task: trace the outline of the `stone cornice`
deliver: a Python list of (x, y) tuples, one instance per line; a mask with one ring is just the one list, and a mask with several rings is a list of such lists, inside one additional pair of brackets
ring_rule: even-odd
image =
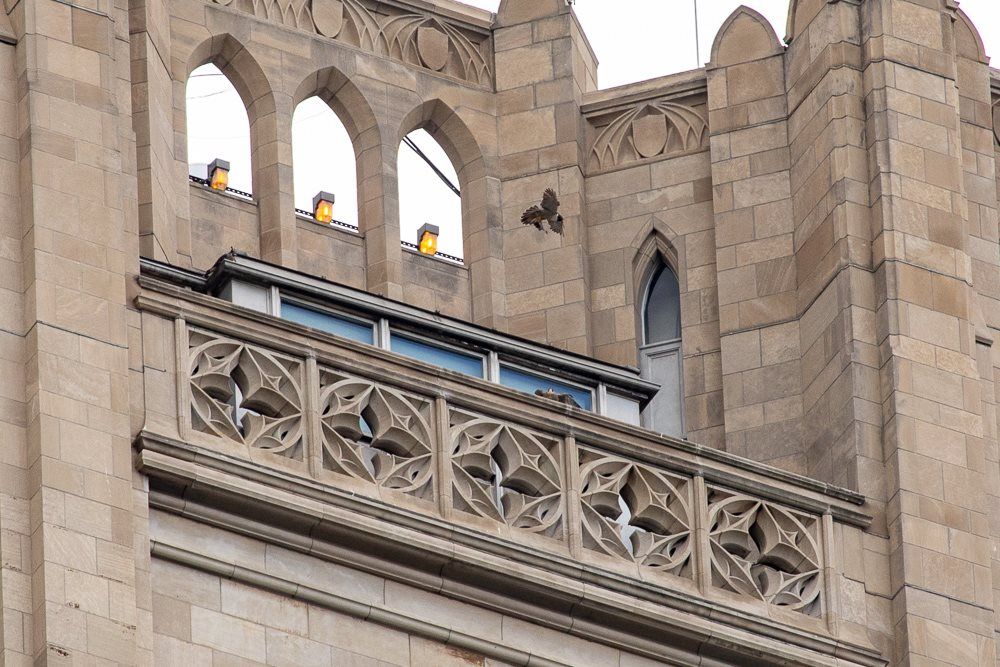
[[(301, 479), (281, 471), (149, 433), (142, 433), (136, 442), (138, 470), (150, 477), (150, 506), (395, 580), (672, 664), (725, 664), (882, 665), (886, 663), (875, 651), (718, 604), (685, 590), (653, 585), (534, 548), (480, 533), (428, 516)], [(189, 565), (283, 591), (303, 590), (299, 584), (276, 581), (203, 556), (183, 556)], [(179, 558), (178, 552), (154, 548), (155, 555)], [(389, 625), (402, 621), (383, 615), (371, 619)], [(331, 605), (315, 594), (308, 602)]]
[(588, 93), (584, 95), (581, 110), (584, 116), (598, 116), (617, 113), (641, 103), (659, 100), (671, 100), (690, 97), (703, 98), (707, 97), (707, 81), (705, 69), (700, 69), (674, 74), (636, 83)]

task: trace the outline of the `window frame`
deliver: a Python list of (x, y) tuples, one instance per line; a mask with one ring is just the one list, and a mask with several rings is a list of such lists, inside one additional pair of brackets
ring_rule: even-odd
[[(678, 372), (677, 389), (680, 403), (678, 433), (672, 437), (686, 439), (687, 431), (686, 427), (683, 356), (683, 322), (681, 318), (680, 289), (679, 271), (661, 255), (657, 254), (656, 259), (651, 264), (644, 281), (641, 308), (638, 314), (642, 341), (637, 345), (640, 376), (650, 381), (650, 361), (655, 357), (663, 356), (676, 352), (678, 360)], [(682, 334), (676, 338), (653, 342), (648, 342), (647, 312), (651, 293), (656, 282), (662, 271), (672, 271), (678, 287), (677, 314), (678, 329)], [(647, 430), (656, 430), (651, 423), (652, 417), (651, 411), (656, 398), (663, 389), (662, 384), (660, 390), (650, 398), (646, 405), (640, 407), (640, 425)]]
[(582, 407), (580, 409), (597, 414), (604, 414), (598, 410), (600, 406), (598, 399), (600, 382), (593, 385), (580, 384), (580, 380), (574, 379), (568, 379), (550, 371), (541, 371), (521, 361), (512, 363), (508, 358), (500, 357), (499, 366), (495, 383), (506, 388), (517, 391), (522, 391), (504, 384), (500, 380), (500, 371), (506, 366), (516, 371), (554, 380), (561, 384), (580, 389), (590, 393), (590, 408)]
[[(285, 321), (318, 330), (324, 333), (374, 347), (379, 347), (379, 340), (378, 321), (364, 318), (352, 313), (346, 313), (338, 309), (316, 304), (312, 301), (294, 296), (290, 298), (279, 291), (277, 295), (272, 295), (272, 303), (271, 314)], [(370, 324), (372, 337), (370, 343), (338, 334), (295, 321), (282, 315), (282, 305), (286, 302), (297, 307), (313, 311), (360, 325)]]
[[(208, 293), (295, 325), (309, 327), (280, 316), (282, 302), (373, 327), (373, 347), (390, 352), (392, 332), (424, 344), (483, 359), (483, 374), (478, 377), (447, 369), (469, 378), (502, 386), (499, 380), (501, 363), (515, 370), (550, 379), (588, 393), (590, 397), (590, 413), (610, 418), (607, 412), (607, 395), (609, 391), (622, 399), (636, 402), (639, 412), (655, 392), (656, 385), (642, 378), (636, 369), (608, 364), (589, 357), (570, 357), (564, 352), (460, 320), (454, 320), (404, 303), (265, 263), (242, 255), (225, 255), (204, 278), (190, 277)], [(177, 271), (161, 263), (143, 259), (143, 272), (176, 280)], [(369, 344), (318, 329), (314, 330), (354, 343)], [(401, 358), (443, 368), (395, 351)], [(616, 420), (626, 424), (641, 425), (627, 420)], [(560, 364), (554, 368), (549, 358)]]
[[(425, 334), (413, 332), (412, 330), (396, 325), (386, 318), (388, 324), (385, 345), (382, 349), (407, 358), (445, 370), (467, 376), (489, 381), (490, 364), (489, 359), (489, 351), (456, 344), (437, 338), (430, 337)], [(460, 355), (480, 358), (482, 363), (482, 375), (474, 376), (410, 356), (400, 352), (393, 351), (391, 347), (393, 333), (398, 333), (399, 337), (411, 339), (419, 343), (453, 352)]]

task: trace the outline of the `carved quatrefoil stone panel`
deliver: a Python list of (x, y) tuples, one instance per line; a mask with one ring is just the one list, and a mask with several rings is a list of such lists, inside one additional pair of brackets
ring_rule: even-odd
[(319, 34), (371, 52), (379, 56), (392, 58), (412, 66), (429, 69), (479, 85), (489, 85), (492, 79), (488, 49), (489, 41), (429, 14), (417, 13), (401, 13), (390, 5), (359, 0), (212, 0), (212, 1), (278, 24)]
[(621, 113), (600, 131), (594, 142), (589, 159), (589, 170), (594, 171), (608, 170), (634, 162), (659, 156), (696, 150), (707, 147), (708, 135), (708, 124), (701, 112), (689, 106), (665, 101), (642, 103)]
[(432, 478), (433, 466), (430, 418), (432, 407), (430, 402), (373, 382), (324, 368), (320, 374), (320, 411), (323, 468), (369, 482), (385, 488), (429, 499), (433, 497)]
[(625, 459), (581, 447), (580, 453), (581, 497), (584, 547), (631, 561), (645, 567), (684, 577), (691, 577), (693, 540), (692, 527), (692, 480), (653, 469)]
[(450, 450), (454, 483), (454, 502), (463, 511), (500, 522), (515, 528), (552, 537), (558, 536), (562, 531), (563, 502), (562, 475), (559, 463), (559, 443), (505, 422), (453, 410), (450, 414)]
[(820, 616), (822, 612), (822, 583), (819, 542), (819, 517), (808, 516), (753, 497), (709, 487), (709, 532), (712, 585), (812, 616)]
[(189, 376), (192, 427), (198, 431), (242, 443), (253, 449), (262, 450), (298, 461), (304, 458), (302, 428), (302, 365), (299, 361), (265, 349), (206, 332), (191, 330), (189, 340)]

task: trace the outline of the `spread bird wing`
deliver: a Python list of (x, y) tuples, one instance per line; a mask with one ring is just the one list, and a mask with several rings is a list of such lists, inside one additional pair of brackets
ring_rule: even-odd
[(564, 224), (564, 220), (562, 216), (558, 216), (554, 219), (549, 220), (549, 226), (551, 230), (555, 233), (559, 235), (563, 235)]
[(554, 190), (550, 189), (545, 189), (541, 204), (541, 208), (548, 213), (553, 214), (557, 213), (560, 203)]
[(527, 225), (534, 225), (537, 229), (542, 229), (542, 224), (546, 219), (546, 214), (539, 206), (533, 206), (522, 213), (521, 220), (522, 224)]

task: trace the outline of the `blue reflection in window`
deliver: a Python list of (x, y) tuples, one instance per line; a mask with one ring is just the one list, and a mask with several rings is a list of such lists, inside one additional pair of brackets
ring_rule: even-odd
[(393, 333), (390, 339), (390, 347), (391, 351), (408, 356), (423, 362), (468, 375), (480, 378), (484, 377), (483, 357), (477, 355), (461, 353), (451, 349), (440, 347)]
[(303, 307), (285, 301), (281, 302), (281, 316), (286, 319), (339, 336), (365, 343), (370, 345), (374, 343), (373, 326), (313, 309)]
[(592, 392), (583, 388), (561, 382), (545, 376), (539, 375), (502, 365), (500, 369), (500, 384), (526, 393), (535, 394), (537, 389), (547, 393), (550, 389), (557, 394), (569, 394), (583, 409), (592, 410)]

